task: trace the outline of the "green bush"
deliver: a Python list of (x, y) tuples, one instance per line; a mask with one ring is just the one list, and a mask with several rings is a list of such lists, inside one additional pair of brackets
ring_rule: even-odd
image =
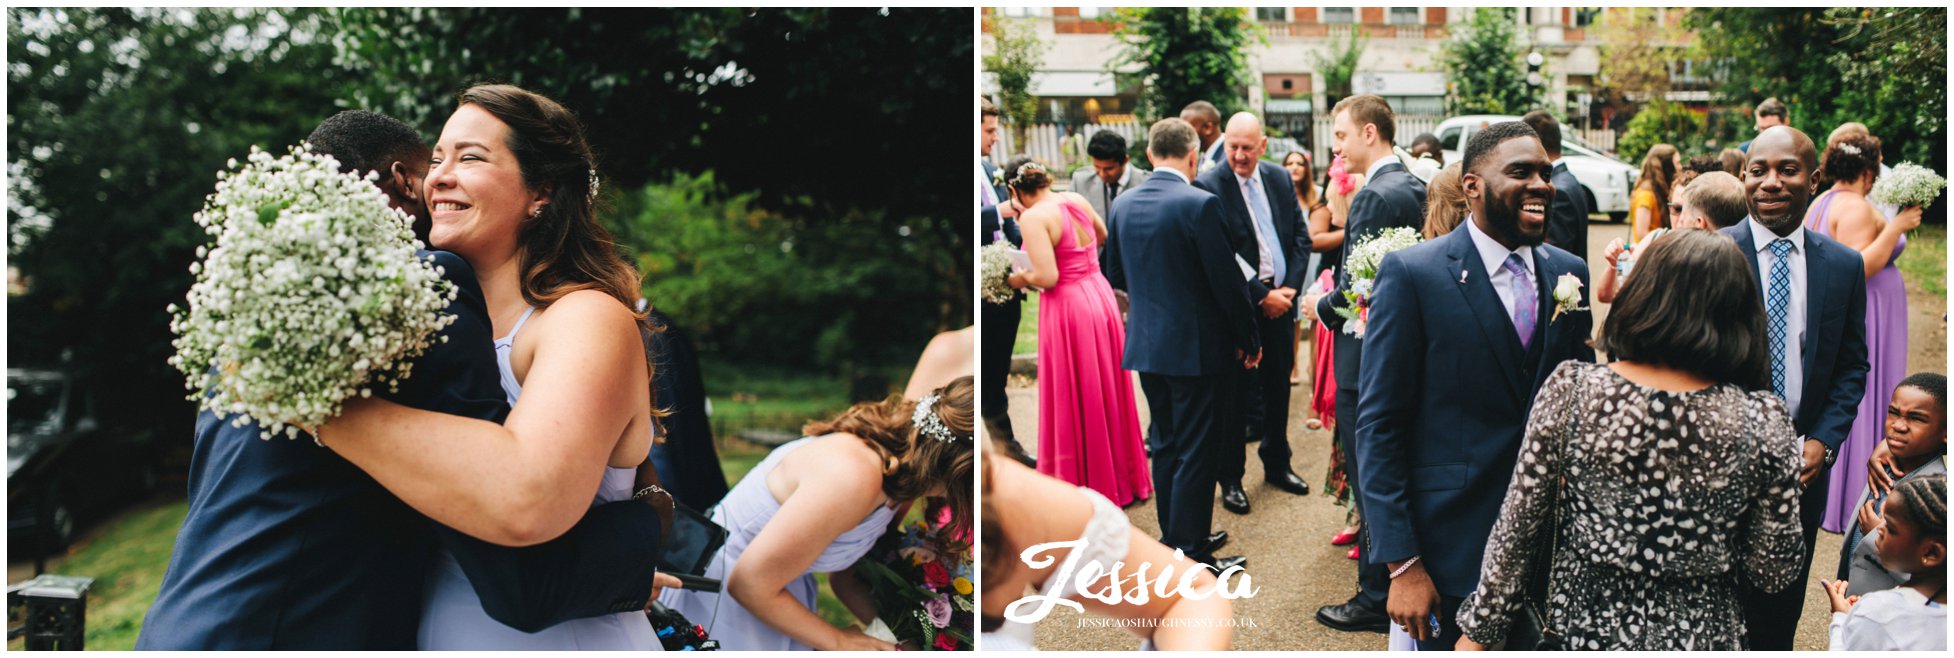
[(1671, 144), (1684, 153), (1685, 158), (1706, 150), (1704, 139), (1705, 128), (1703, 118), (1682, 105), (1657, 101), (1647, 105), (1629, 121), (1617, 144), (1617, 151), (1630, 165), (1639, 166), (1649, 148), (1662, 143)]

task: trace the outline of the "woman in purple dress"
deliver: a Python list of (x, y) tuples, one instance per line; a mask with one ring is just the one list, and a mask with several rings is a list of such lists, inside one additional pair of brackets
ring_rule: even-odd
[(1092, 489), (1121, 507), (1152, 496), (1148, 462), (1143, 450), (1131, 375), (1122, 369), (1125, 329), (1110, 285), (1099, 269), (1098, 250), (1108, 231), (1081, 195), (1050, 191), (1051, 175), (1043, 165), (1021, 156), (1004, 169), (1009, 190), (1020, 209), (1019, 222), (1032, 270), (1009, 275), (1013, 287), (1039, 286), (1038, 351), (1039, 432), (1037, 468), (1041, 473)]
[[(1832, 142), (1823, 155), (1819, 171), (1834, 186), (1813, 203), (1805, 221), (1805, 229), (1829, 236), (1861, 253), (1865, 263), (1867, 292), (1865, 321), (1869, 366), (1865, 391), (1849, 435), (1839, 449), (1838, 464), (1864, 464), (1884, 436), (1885, 408), (1892, 391), (1907, 374), (1908, 309), (1904, 281), (1894, 264), (1906, 247), (1906, 232), (1921, 225), (1922, 208), (1905, 207), (1888, 222), (1866, 199), (1879, 173), (1879, 142), (1871, 136), (1854, 135)], [(1830, 489), (1822, 527), (1829, 532), (1840, 532), (1852, 523), (1855, 503), (1866, 484), (1866, 472), (1859, 468), (1833, 468), (1827, 485)]]

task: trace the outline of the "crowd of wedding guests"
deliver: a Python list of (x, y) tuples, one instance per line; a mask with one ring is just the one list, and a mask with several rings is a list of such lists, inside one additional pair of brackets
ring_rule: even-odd
[[(1880, 207), (1865, 198), (1883, 170), (1880, 143), (1861, 123), (1839, 125), (1821, 146), (1785, 121), (1789, 110), (1774, 98), (1757, 107), (1758, 137), (1735, 148), (1689, 156), (1667, 144), (1648, 149), (1632, 199), (1630, 238), (1609, 243), (1589, 273), (1587, 196), (1562, 160), (1560, 125), (1544, 111), (1481, 129), (1452, 164), (1428, 134), (1398, 146), (1394, 113), (1379, 96), (1348, 97), (1333, 107), (1333, 160), (1322, 168), (1302, 151), (1263, 161), (1267, 141), (1253, 113), (1222, 119), (1211, 103), (1197, 102), (1147, 131), (1148, 172), (1127, 161), (1125, 140), (1110, 131), (1094, 134), (1068, 192), (1054, 192), (1049, 168), (1025, 157), (980, 170), (985, 242), (1008, 240), (1028, 253), (1031, 268), (1009, 275), (1012, 287), (1039, 289), (1037, 473), (1075, 486), (1084, 498), (1060, 529), (1034, 521), (1038, 503), (985, 482), (986, 524), (998, 522), (1000, 547), (1069, 538), (1133, 534), (1112, 512), (1152, 496), (1163, 536), (1135, 536), (1107, 558), (1171, 548), (1218, 571), (1246, 565), (1246, 557), (1217, 557), (1229, 534), (1212, 528), (1216, 489), (1225, 510), (1246, 515), (1244, 441), (1255, 441), (1270, 489), (1309, 491), (1288, 465), (1289, 386), (1309, 382), (1305, 427), (1335, 432), (1325, 493), (1349, 509), (1348, 524), (1331, 539), (1358, 560), (1356, 594), (1316, 612), (1319, 622), (1342, 631), (1387, 631), (1419, 648), (1791, 649), (1819, 528), (1848, 534), (1828, 595), (1833, 648), (1945, 648), (1945, 377), (1906, 371), (1907, 297), (1895, 264), (1923, 209)], [(1361, 309), (1353, 307), (1347, 253), (1388, 228), (1417, 230), (1424, 242), (1385, 256)], [(985, 556), (984, 566), (1012, 574), (984, 585), (1007, 601), (1051, 575)], [(988, 393), (983, 411), (998, 452), (1023, 456)], [(1015, 301), (986, 309), (984, 332), (1015, 335)], [(1113, 616), (1220, 615), (1224, 611), (1159, 608), (1099, 610)], [(1140, 431), (1128, 370), (1137, 372), (1152, 424)], [(982, 359), (1008, 361), (1011, 343), (987, 340)], [(1172, 643), (1192, 647), (1227, 643), (1226, 632)], [(1597, 333), (1588, 303), (1612, 304)], [(985, 104), (985, 148), (994, 140), (995, 110)]]

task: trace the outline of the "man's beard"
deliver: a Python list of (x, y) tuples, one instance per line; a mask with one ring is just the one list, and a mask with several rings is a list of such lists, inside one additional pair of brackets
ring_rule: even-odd
[(1800, 223), (1802, 223), (1808, 203), (1802, 206), (1794, 207), (1787, 207), (1782, 217), (1771, 219), (1767, 219), (1761, 216), (1752, 208), (1752, 218), (1769, 230), (1779, 235), (1785, 235), (1795, 230)]
[(1537, 246), (1543, 243), (1545, 237), (1544, 222), (1540, 234), (1529, 235), (1524, 232), (1518, 218), (1519, 206), (1525, 204), (1524, 195), (1519, 205), (1507, 205), (1492, 195), (1488, 195), (1484, 202), (1484, 209), (1489, 229), (1497, 236), (1507, 237), (1517, 246)]

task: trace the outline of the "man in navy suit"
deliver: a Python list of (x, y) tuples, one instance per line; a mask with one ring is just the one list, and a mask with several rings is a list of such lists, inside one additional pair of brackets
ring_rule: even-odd
[[(1454, 615), (1464, 597), (1477, 587), (1485, 546), (1510, 483), (1531, 405), (1538, 387), (1563, 360), (1592, 361), (1592, 317), (1585, 305), (1587, 266), (1566, 251), (1542, 244), (1552, 197), (1552, 164), (1530, 126), (1515, 121), (1493, 125), (1471, 137), (1463, 159), (1462, 183), (1472, 214), (1459, 231), (1385, 256), (1378, 269), (1365, 338), (1356, 433), (1364, 517), (1370, 528), (1364, 559), (1392, 570), (1386, 612), (1427, 650), (1451, 649), (1460, 636)], [(1556, 282), (1570, 275), (1583, 283), (1579, 299), (1555, 300)], [(1434, 634), (1429, 621), (1435, 613), (1441, 630)]]
[[(1017, 441), (1009, 419), (1006, 386), (1022, 312), (1023, 292), (1018, 290), (1009, 301), (1001, 303), (981, 302), (980, 315), (981, 324), (980, 405), (987, 431), (1007, 455), (1033, 468), (1035, 463)], [(977, 193), (981, 216), (979, 244), (1007, 241), (1014, 248), (1022, 247), (1022, 239), (1015, 218), (1017, 210), (1006, 193), (997, 167), (987, 159), (998, 136), (999, 111), (988, 98), (980, 99), (980, 167)]]
[[(1309, 238), (1304, 216), (1286, 169), (1274, 163), (1260, 161), (1267, 144), (1260, 121), (1253, 114), (1239, 113), (1230, 118), (1224, 133), (1225, 165), (1198, 175), (1193, 185), (1221, 199), (1234, 255), (1255, 274), (1247, 279), (1264, 357), (1256, 369), (1243, 373), (1238, 384), (1247, 407), (1248, 435), (1260, 438), (1259, 452), (1266, 480), (1272, 487), (1305, 496), (1310, 488), (1290, 467), (1292, 452), (1286, 438), (1291, 386), (1287, 376), (1294, 361), (1295, 299), (1308, 274)], [(1223, 508), (1240, 515), (1251, 510), (1242, 483), (1245, 470), (1245, 449), (1225, 449), (1221, 458), (1219, 481)]]
[[(1802, 439), (1804, 463), (1799, 476), (1805, 491), (1800, 500), (1805, 552), (1801, 574), (1809, 571), (1816, 534), (1827, 499), (1826, 475), (1855, 418), (1869, 369), (1864, 321), (1866, 306), (1863, 260), (1857, 252), (1823, 235), (1804, 230), (1802, 222), (1815, 187), (1816, 149), (1809, 137), (1788, 125), (1766, 128), (1749, 146), (1743, 172), (1752, 217), (1720, 232), (1732, 238), (1752, 262), (1765, 303), (1773, 392), (1784, 398), (1793, 413), (1794, 429)], [(1748, 645), (1750, 649), (1790, 650), (1803, 606), (1804, 588), (1793, 587), (1771, 594), (1748, 589), (1744, 594)]]
[(1205, 100), (1197, 100), (1184, 107), (1180, 114), (1180, 118), (1191, 126), (1197, 133), (1199, 140), (1198, 156), (1196, 173), (1221, 164), (1224, 158), (1223, 147), (1221, 140), (1222, 129), (1220, 112), (1217, 107)]
[[(468, 537), (424, 518), (352, 464), (308, 438), (260, 440), (257, 425), (236, 426), (206, 410), (198, 415), (189, 483), (189, 508), (157, 598), (149, 610), (136, 645), (140, 649), (414, 649), (419, 622), (422, 585), (438, 544), (449, 548), (468, 575), (489, 614), (505, 624), (534, 631), (566, 620), (643, 608), (650, 598), (662, 520), (645, 502), (622, 501), (593, 508), (568, 534), (527, 549), (496, 546)], [(510, 412), (499, 383), (486, 309), (475, 275), (465, 260), (445, 252), (422, 252), (431, 255), (460, 293), (445, 311), (458, 318), (416, 363), (397, 393), (382, 395), (403, 404), (499, 422)], [(376, 113), (352, 111), (330, 117), (309, 139), (315, 151), (333, 154), (347, 171), (380, 171), (379, 184), (396, 206), (418, 218), (427, 215), (420, 191), (429, 158), (427, 147), (410, 127)]]
[[(1410, 173), (1394, 154), (1395, 116), (1381, 96), (1361, 95), (1343, 99), (1333, 109), (1333, 152), (1345, 158), (1349, 168), (1366, 172), (1367, 184), (1353, 197), (1345, 232), (1345, 258), (1360, 244), (1390, 227), (1420, 228), (1424, 224), (1425, 184)], [(1334, 310), (1348, 305), (1343, 293), (1349, 288), (1346, 263), (1337, 264), (1337, 288), (1326, 295), (1305, 295), (1302, 308), (1333, 331), (1336, 392), (1337, 439), (1344, 459), (1344, 470), (1361, 516), (1364, 504), (1355, 438), (1357, 411), (1360, 400), (1359, 372), (1362, 359), (1362, 341), (1342, 331), (1344, 320)], [(1388, 620), (1385, 615), (1386, 574), (1381, 566), (1360, 560), (1358, 567), (1358, 592), (1346, 603), (1321, 607), (1315, 616), (1321, 624), (1340, 630), (1386, 632)], [(1367, 522), (1360, 527), (1359, 545), (1367, 547)]]
[(1570, 172), (1562, 155), (1562, 141), (1560, 127), (1552, 115), (1544, 111), (1536, 110), (1525, 115), (1522, 120), (1535, 130), (1554, 165), (1552, 181), (1555, 191), (1555, 196), (1548, 222), (1546, 243), (1570, 252), (1583, 262), (1587, 262), (1589, 198), (1576, 177)]
[(1239, 450), (1239, 434), (1225, 434), (1226, 419), (1238, 413), (1229, 384), (1244, 367), (1254, 368), (1261, 355), (1246, 285), (1231, 253), (1221, 200), (1188, 184), (1197, 168), (1196, 133), (1181, 119), (1164, 119), (1151, 127), (1148, 153), (1156, 172), (1145, 184), (1119, 197), (1113, 205), (1103, 269), (1113, 287), (1128, 291), (1130, 303), (1123, 368), (1138, 372), (1155, 430), (1152, 459), (1157, 512), (1165, 544), (1222, 570), (1245, 564), (1245, 557), (1217, 558), (1212, 552), (1227, 540), (1225, 533), (1210, 534), (1218, 450)]

